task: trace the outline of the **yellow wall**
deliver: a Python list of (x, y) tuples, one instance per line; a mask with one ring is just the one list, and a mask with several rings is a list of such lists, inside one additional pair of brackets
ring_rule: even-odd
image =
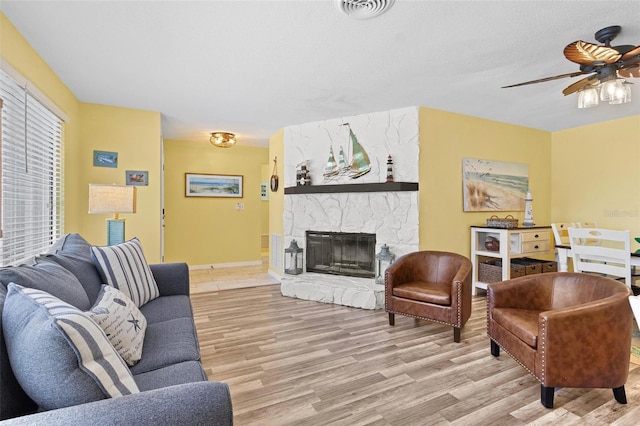
[[(269, 201), (262, 201), (261, 206), (261, 235), (264, 236), (268, 235), (269, 231)], [(269, 184), (269, 179), (273, 168), (266, 164), (261, 165), (261, 185), (266, 182), (267, 188), (267, 197), (271, 196), (270, 195)]]
[[(105, 221), (110, 215), (88, 214), (88, 184), (92, 183), (125, 185), (125, 170), (149, 171), (149, 186), (137, 186), (137, 210), (135, 214), (120, 215), (126, 219), (126, 240), (137, 236), (142, 243), (147, 261), (153, 263), (160, 262), (161, 251), (160, 242), (161, 218), (161, 118), (160, 113), (93, 104), (81, 104), (80, 149), (79, 161), (75, 168), (80, 172), (75, 183), (80, 190), (79, 209), (85, 215), (79, 223), (78, 232), (89, 241), (95, 244), (106, 244), (106, 226)], [(93, 150), (118, 152), (118, 167), (114, 168), (93, 166)]]
[[(596, 221), (600, 227), (624, 230), (630, 230), (632, 236), (640, 236), (640, 114), (632, 117), (555, 132), (552, 136), (552, 198), (551, 219), (556, 222)], [(634, 241), (631, 248), (637, 250), (640, 246)], [(606, 105), (599, 108), (610, 107)]]
[[(470, 225), (484, 225), (493, 212), (463, 212), (462, 158), (476, 158), (528, 164), (530, 188), (534, 199), (533, 204), (534, 222), (548, 225), (550, 218), (551, 186), (550, 182), (551, 162), (551, 133), (458, 114), (420, 107), (420, 165), (419, 214), (420, 250), (434, 249), (456, 252), (468, 256), (470, 252)], [(496, 212), (503, 217), (510, 213), (522, 223), (524, 212)]]
[(80, 175), (78, 168), (80, 142), (78, 133), (80, 129), (80, 104), (73, 94), (39, 55), (22, 36), (4, 14), (0, 13), (0, 56), (16, 70), (31, 82), (66, 114), (69, 119), (64, 126), (64, 150), (65, 204), (65, 232), (79, 232), (79, 225), (86, 210), (82, 211), (80, 204), (80, 189), (77, 185)]
[[(260, 200), (261, 167), (268, 162), (268, 148), (237, 146), (230, 149), (215, 148), (206, 140), (200, 142), (169, 140), (165, 140), (165, 261), (186, 261), (191, 266), (251, 262), (259, 262), (261, 258), (260, 242), (261, 230), (262, 206), (264, 202)], [(232, 175), (243, 175), (243, 198), (233, 198), (185, 197), (185, 173)], [(236, 210), (236, 203), (244, 203), (244, 210)]]
[[(126, 169), (149, 170), (150, 186), (138, 189), (138, 213), (127, 216), (127, 237), (138, 236), (142, 242), (149, 262), (158, 262), (160, 258), (160, 123), (159, 113), (81, 103), (22, 36), (4, 15), (0, 13), (0, 55), (17, 71), (30, 81), (68, 116), (69, 120), (65, 122), (63, 155), (64, 175), (65, 232), (77, 232), (94, 244), (106, 244), (106, 215), (88, 215), (88, 183), (113, 183), (124, 184)], [(119, 168), (92, 167), (93, 149), (119, 152)]]
[[(282, 236), (284, 232), (283, 225), (284, 199), (284, 129), (281, 129), (271, 137), (269, 141), (269, 157), (273, 168), (273, 159), (277, 158), (277, 174), (279, 178), (279, 186), (277, 192), (270, 192), (269, 211), (269, 234), (276, 234)], [(283, 273), (278, 269), (274, 269), (269, 262), (269, 269), (277, 274)], [(273, 249), (270, 246), (270, 251)]]

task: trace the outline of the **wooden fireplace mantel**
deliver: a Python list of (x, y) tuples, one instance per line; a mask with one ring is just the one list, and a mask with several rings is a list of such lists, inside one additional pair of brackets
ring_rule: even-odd
[(343, 193), (366, 192), (388, 192), (411, 191), (418, 191), (420, 185), (416, 182), (388, 182), (383, 183), (346, 184), (326, 185), (306, 185), (287, 187), (283, 190), (285, 194), (302, 194), (325, 193)]

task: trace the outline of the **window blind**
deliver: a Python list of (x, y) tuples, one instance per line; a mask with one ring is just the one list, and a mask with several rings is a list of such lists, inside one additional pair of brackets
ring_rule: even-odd
[(4, 71), (0, 71), (0, 96), (3, 100), (2, 115), (2, 155), (1, 159), (2, 175), (2, 195), (1, 199), (2, 229), (0, 264), (4, 266), (18, 264), (45, 251), (61, 236), (63, 227), (62, 158), (61, 150), (64, 126), (62, 121)]

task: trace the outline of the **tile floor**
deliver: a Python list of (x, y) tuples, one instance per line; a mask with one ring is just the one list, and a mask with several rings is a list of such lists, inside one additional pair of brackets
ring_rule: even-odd
[(192, 270), (190, 272), (191, 293), (194, 294), (215, 291), (268, 285), (279, 284), (279, 280), (268, 274), (268, 262), (269, 258), (268, 253), (262, 255), (262, 265), (235, 267), (216, 268)]

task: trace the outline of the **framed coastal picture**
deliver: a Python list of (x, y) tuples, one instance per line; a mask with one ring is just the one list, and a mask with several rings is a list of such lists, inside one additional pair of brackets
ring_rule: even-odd
[(463, 158), (462, 164), (463, 176), (464, 212), (482, 211), (524, 211), (526, 194), (529, 184), (527, 164), (468, 158)]
[(118, 152), (113, 152), (94, 150), (93, 153), (93, 167), (106, 167), (117, 168), (118, 164)]
[(218, 197), (239, 198), (243, 197), (243, 175), (227, 175), (201, 174), (185, 173), (186, 197)]
[(127, 170), (125, 173), (125, 179), (126, 185), (141, 186), (148, 186), (149, 182), (148, 181), (148, 171), (141, 171)]

